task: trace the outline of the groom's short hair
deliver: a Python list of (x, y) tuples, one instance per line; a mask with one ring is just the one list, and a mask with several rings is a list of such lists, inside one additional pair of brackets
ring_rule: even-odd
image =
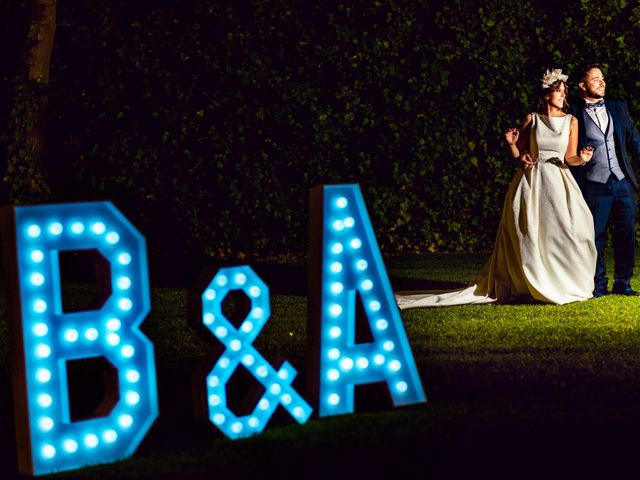
[(599, 63), (595, 63), (591, 62), (593, 63), (586, 63), (580, 66), (576, 73), (576, 77), (577, 83), (583, 82), (585, 78), (590, 70), (594, 68), (602, 69), (601, 64)]

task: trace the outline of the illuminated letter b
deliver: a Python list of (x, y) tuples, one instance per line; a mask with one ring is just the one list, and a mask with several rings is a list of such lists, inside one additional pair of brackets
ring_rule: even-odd
[[(111, 462), (131, 456), (158, 415), (153, 345), (137, 328), (149, 311), (149, 292), (146, 251), (143, 237), (110, 202), (89, 203), (8, 208), (3, 211), (3, 230), (9, 306), (12, 320), (14, 358), (12, 366), (20, 472), (37, 475), (78, 468), (92, 464)], [(109, 262), (111, 294), (99, 310), (64, 313), (62, 309), (61, 287), (58, 255), (60, 251), (96, 250)], [(107, 416), (71, 422), (69, 403), (66, 361), (103, 357), (117, 369), (119, 399)]]

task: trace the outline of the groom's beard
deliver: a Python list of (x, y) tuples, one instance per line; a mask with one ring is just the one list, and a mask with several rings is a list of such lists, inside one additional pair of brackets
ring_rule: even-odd
[(604, 94), (600, 94), (595, 91), (588, 88), (586, 90), (587, 95), (591, 98), (598, 98), (596, 99), (604, 98)]

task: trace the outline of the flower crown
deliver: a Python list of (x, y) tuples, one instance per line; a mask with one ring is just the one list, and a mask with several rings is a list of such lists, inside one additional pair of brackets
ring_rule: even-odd
[(549, 89), (552, 85), (558, 81), (566, 82), (568, 80), (568, 76), (562, 74), (562, 69), (555, 69), (551, 70), (551, 72), (548, 68), (546, 72), (543, 76), (541, 81), (543, 89)]

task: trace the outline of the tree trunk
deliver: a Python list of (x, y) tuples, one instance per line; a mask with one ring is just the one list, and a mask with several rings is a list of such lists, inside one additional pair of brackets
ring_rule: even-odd
[(56, 0), (32, 0), (29, 33), (25, 62), (29, 83), (34, 85), (36, 94), (36, 107), (30, 114), (30, 127), (26, 137), (27, 148), (32, 152), (33, 158), (32, 166), (33, 170), (30, 180), (30, 188), (35, 197), (43, 200), (48, 191), (47, 172), (47, 118), (49, 75), (56, 27)]
[(31, 45), (27, 57), (27, 62), (29, 79), (48, 84), (52, 50), (53, 50), (56, 25), (56, 0), (32, 0), (31, 5), (31, 18), (29, 35), (32, 39)]

